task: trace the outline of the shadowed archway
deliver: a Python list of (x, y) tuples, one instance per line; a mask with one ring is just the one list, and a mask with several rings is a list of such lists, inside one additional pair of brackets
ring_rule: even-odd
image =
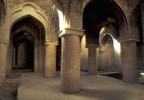
[(116, 35), (119, 36), (120, 36), (119, 31), (120, 27), (127, 24), (125, 16), (123, 12), (119, 6), (112, 0), (93, 0), (87, 4), (84, 10), (83, 15), (83, 28), (85, 31), (86, 37), (87, 41), (86, 39), (87, 44), (99, 44), (99, 35), (101, 28), (107, 25), (111, 24), (116, 30), (118, 34)]
[(31, 69), (31, 71), (42, 71), (44, 69), (44, 65), (41, 65), (45, 63), (43, 61), (44, 57), (44, 52), (45, 34), (45, 30), (43, 24), (36, 19), (32, 16), (28, 15), (29, 16), (25, 16), (13, 24), (12, 28), (11, 29), (11, 37), (10, 37), (13, 44), (12, 44), (13, 49), (12, 68), (15, 69)]

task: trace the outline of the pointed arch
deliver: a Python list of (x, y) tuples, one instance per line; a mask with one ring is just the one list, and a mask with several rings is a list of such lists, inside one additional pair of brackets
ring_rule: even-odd
[[(107, 2), (107, 4), (112, 6), (112, 9), (115, 9), (113, 10), (116, 15), (116, 16), (120, 22), (119, 23), (119, 24), (123, 23), (123, 25), (127, 25), (127, 19), (123, 9), (114, 1), (112, 0), (102, 0), (105, 2), (104, 6), (108, 6), (106, 4)], [(86, 14), (87, 12), (90, 7), (90, 6), (94, 5), (95, 1), (96, 0), (89, 0), (89, 3), (88, 1), (84, 8), (83, 13), (83, 20), (85, 16), (85, 12)], [(94, 7), (93, 6), (93, 8), (94, 8)], [(84, 20), (83, 21), (84, 23)]]
[(10, 27), (11, 29), (12, 27), (15, 23), (28, 16), (32, 16), (33, 17), (37, 20), (43, 25), (45, 29), (45, 34), (46, 32), (45, 37), (45, 39), (46, 41), (48, 36), (47, 35), (48, 30), (47, 29), (49, 23), (48, 20), (48, 16), (46, 14), (41, 8), (34, 4), (30, 2), (26, 2), (26, 3), (19, 5), (13, 9), (12, 9), (11, 13), (9, 17), (9, 21)]
[(100, 43), (101, 41), (101, 46), (104, 45), (109, 42), (113, 44), (113, 37), (109, 34), (105, 34), (101, 40)]
[[(99, 36), (101, 28), (107, 25), (112, 24), (114, 28), (115, 28), (118, 33), (118, 37), (121, 37), (119, 36), (127, 34), (125, 30), (127, 29), (127, 19), (125, 14), (121, 7), (114, 1), (112, 0), (91, 0), (85, 7), (83, 13), (83, 28), (85, 31), (85, 35), (86, 33), (87, 41), (86, 39), (87, 44), (99, 44)], [(120, 29), (123, 28), (124, 32), (120, 32)]]
[(118, 33), (114, 27), (110, 24), (111, 25), (107, 25), (103, 27), (100, 31), (100, 39), (104, 37), (106, 33), (107, 34), (108, 32), (109, 35), (116, 39), (119, 39), (119, 37)]

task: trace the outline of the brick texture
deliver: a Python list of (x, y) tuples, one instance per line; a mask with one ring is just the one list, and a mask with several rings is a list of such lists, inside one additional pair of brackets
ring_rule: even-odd
[(61, 86), (62, 84), (61, 88), (62, 92), (69, 93), (78, 92), (80, 89), (80, 40), (79, 36), (71, 35), (64, 35), (62, 38), (62, 51), (61, 68)]
[(45, 64), (45, 77), (55, 77), (56, 75), (56, 45), (52, 44), (48, 44), (46, 47), (46, 50), (45, 61), (46, 59)]

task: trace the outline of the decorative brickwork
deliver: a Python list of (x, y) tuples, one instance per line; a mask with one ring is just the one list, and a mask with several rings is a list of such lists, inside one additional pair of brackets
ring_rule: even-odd
[(61, 87), (63, 92), (69, 93), (74, 92), (78, 92), (80, 88), (80, 40), (78, 36), (72, 35), (66, 35), (62, 37), (62, 52), (61, 67), (61, 77), (62, 87)]

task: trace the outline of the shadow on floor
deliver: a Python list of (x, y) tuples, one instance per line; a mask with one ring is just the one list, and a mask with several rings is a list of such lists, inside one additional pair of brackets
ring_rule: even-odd
[(99, 100), (128, 100), (127, 97), (131, 94), (127, 92), (122, 90), (99, 90), (85, 89), (81, 89), (80, 93), (74, 94), (77, 95), (90, 98), (97, 98)]

